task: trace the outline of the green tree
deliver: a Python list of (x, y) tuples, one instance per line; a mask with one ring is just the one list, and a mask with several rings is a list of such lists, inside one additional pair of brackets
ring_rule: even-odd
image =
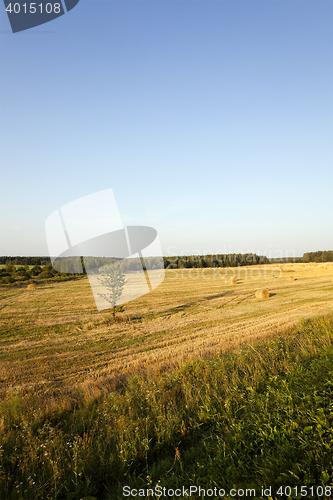
[(40, 266), (39, 265), (35, 265), (31, 270), (31, 275), (36, 276), (42, 272), (42, 270)]
[(53, 278), (54, 275), (47, 271), (42, 271), (42, 272), (38, 274), (38, 278), (41, 279), (48, 279)]
[(14, 265), (6, 263), (5, 269), (7, 273), (12, 274), (14, 274), (16, 271), (16, 269)]
[(113, 317), (115, 320), (117, 301), (121, 297), (125, 281), (125, 277), (121, 270), (120, 264), (113, 263), (112, 265), (106, 265), (101, 268), (99, 272), (102, 277), (101, 282), (107, 290), (107, 294), (98, 294), (102, 297), (108, 302), (113, 309)]
[(29, 273), (22, 268), (21, 268), (12, 276), (14, 277), (16, 281), (24, 281), (30, 279), (31, 277), (30, 273)]

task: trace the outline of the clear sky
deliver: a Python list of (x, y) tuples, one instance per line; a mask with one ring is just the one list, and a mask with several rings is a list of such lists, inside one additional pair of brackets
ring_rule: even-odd
[(1, 94), (0, 110), (1, 184), (0, 255), (47, 255), (44, 219), (60, 206), (83, 196), (112, 187), (124, 224), (152, 226), (158, 230), (164, 254), (252, 252), (274, 256), (333, 248), (333, 3), (329, 0), (231, 0), (155, 0), (147, 1), (81, 0), (73, 10), (52, 22), (12, 35), (3, 2), (1, 6), (0, 36)]

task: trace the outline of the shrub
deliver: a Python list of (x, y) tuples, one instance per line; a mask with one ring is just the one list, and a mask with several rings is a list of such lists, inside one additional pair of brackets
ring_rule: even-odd
[(10, 264), (6, 264), (5, 268), (6, 272), (13, 273), (17, 270), (16, 269), (14, 265)]
[(52, 274), (47, 271), (44, 271), (42, 272), (38, 275), (39, 280), (40, 279), (48, 279), (53, 277), (53, 274)]
[(36, 276), (40, 274), (42, 272), (42, 268), (38, 265), (35, 265), (31, 270), (31, 272), (30, 270), (32, 276)]
[(48, 273), (52, 275), (53, 276), (58, 274), (58, 271), (55, 270), (52, 266), (53, 265), (46, 265), (41, 268), (41, 271), (44, 273)]
[(30, 274), (25, 271), (20, 271), (19, 273), (15, 273), (14, 277), (15, 281), (25, 281), (30, 279)]
[(6, 276), (1, 278), (1, 283), (5, 283), (6, 284), (15, 282), (15, 279), (10, 276)]

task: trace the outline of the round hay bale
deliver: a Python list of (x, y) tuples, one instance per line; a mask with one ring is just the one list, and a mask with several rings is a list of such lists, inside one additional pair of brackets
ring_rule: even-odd
[(286, 280), (291, 281), (295, 281), (295, 278), (292, 276), (290, 276), (286, 278), (288, 279)]
[(36, 288), (35, 284), (29, 284), (27, 288), (29, 290), (36, 290)]
[(255, 297), (258, 299), (268, 299), (269, 297), (269, 292), (267, 290), (263, 289), (264, 290), (257, 290), (255, 294)]
[(271, 276), (270, 274), (270, 279), (275, 279), (276, 277), (272, 274)]
[(228, 280), (229, 285), (236, 285), (237, 283), (237, 278), (235, 277), (232, 278)]

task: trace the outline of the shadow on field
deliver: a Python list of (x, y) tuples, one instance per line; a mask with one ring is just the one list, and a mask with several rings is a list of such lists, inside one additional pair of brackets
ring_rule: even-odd
[(163, 311), (163, 314), (170, 314), (180, 312), (185, 310), (190, 307), (199, 303), (208, 301), (223, 297), (234, 293), (234, 291), (228, 291), (223, 293), (222, 293), (202, 298), (192, 302), (175, 307), (165, 311)]
[[(223, 297), (229, 295), (231, 295), (235, 293), (234, 291), (228, 291), (226, 292), (206, 297), (175, 307), (161, 312), (158, 316), (162, 316), (163, 317), (180, 312), (184, 311), (192, 306), (202, 302), (204, 302), (212, 300)], [(131, 321), (135, 321), (144, 319), (144, 315), (133, 316), (129, 318)]]

